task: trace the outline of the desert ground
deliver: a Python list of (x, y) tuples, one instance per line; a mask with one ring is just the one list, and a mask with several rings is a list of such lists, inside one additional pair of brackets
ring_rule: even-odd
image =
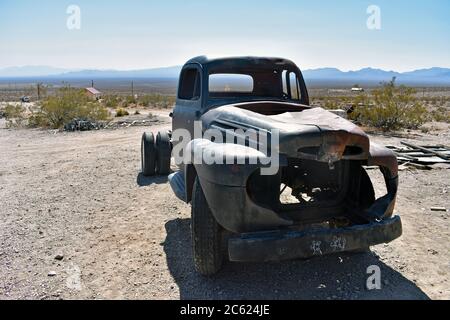
[[(246, 264), (228, 262), (219, 274), (208, 279), (194, 272), (190, 235), (190, 207), (177, 199), (172, 192), (166, 178), (161, 176), (146, 178), (140, 174), (140, 137), (144, 130), (158, 131), (170, 127), (169, 111), (158, 111), (158, 120), (152, 126), (69, 133), (35, 129), (0, 129), (0, 299), (450, 299), (450, 196), (450, 172), (448, 166), (437, 166), (429, 171), (408, 168), (400, 172), (400, 186), (396, 210), (403, 220), (403, 236), (393, 242), (373, 247), (370, 253), (330, 255), (307, 260)], [(448, 144), (450, 133), (448, 125), (425, 134), (419, 131), (390, 136), (371, 134), (372, 140), (387, 145), (399, 145), (402, 140), (420, 144)], [(382, 289), (366, 290), (367, 268), (375, 264), (381, 268)], [(378, 195), (384, 190), (381, 174), (371, 169)], [(446, 212), (430, 211), (435, 206), (448, 208)]]

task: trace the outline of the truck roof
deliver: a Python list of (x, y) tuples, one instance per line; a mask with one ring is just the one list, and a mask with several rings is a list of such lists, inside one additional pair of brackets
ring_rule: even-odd
[(274, 57), (262, 57), (250, 56), (240, 57), (222, 58), (210, 59), (206, 56), (201, 56), (190, 59), (186, 64), (190, 64), (194, 63), (199, 64), (208, 68), (221, 68), (225, 69), (244, 68), (249, 67), (268, 68), (272, 68), (276, 69), (283, 66), (287, 66), (297, 68), (295, 64), (291, 61), (287, 59)]

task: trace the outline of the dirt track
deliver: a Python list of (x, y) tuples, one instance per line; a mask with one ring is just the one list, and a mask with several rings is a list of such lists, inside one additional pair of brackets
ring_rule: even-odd
[[(450, 207), (449, 192), (450, 170), (442, 168), (429, 171), (402, 171), (400, 175), (400, 188), (397, 209), (403, 220), (404, 235), (392, 244), (375, 246), (370, 254), (347, 254), (268, 264), (246, 264), (228, 263), (218, 276), (208, 279), (197, 275), (193, 269), (190, 238), (190, 207), (175, 199), (165, 177), (145, 178), (139, 174), (140, 161), (139, 148), (143, 128), (134, 127), (125, 129), (65, 134), (34, 130), (0, 130), (0, 299), (78, 299), (82, 298), (105, 299), (198, 299), (202, 298), (235, 299), (371, 299), (379, 298), (450, 299), (450, 228), (449, 212), (432, 212), (429, 207), (438, 206)], [(365, 290), (366, 270), (369, 265), (379, 265), (382, 273), (382, 290)], [(450, 136), (446, 133), (438, 137), (416, 137), (415, 142), (446, 142)], [(375, 136), (375, 140), (388, 144), (399, 144), (400, 139)], [(154, 132), (168, 124), (151, 127)], [(377, 186), (381, 188), (381, 178), (377, 177)], [(59, 254), (63, 256), (62, 261), (54, 258)], [(48, 276), (52, 270), (56, 275)]]

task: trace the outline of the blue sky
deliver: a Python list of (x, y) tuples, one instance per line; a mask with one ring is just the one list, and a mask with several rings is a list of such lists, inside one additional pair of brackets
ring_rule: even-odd
[[(220, 56), (250, 55), (287, 57), (293, 60), (303, 69), (333, 66), (345, 70), (356, 70), (367, 66), (398, 71), (404, 71), (435, 66), (450, 67), (450, 0), (417, 1), (395, 0), (331, 0), (315, 1), (229, 0), (225, 1), (203, 0), (180, 1), (176, 0), (155, 1), (133, 0), (126, 1), (112, 0), (39, 0), (0, 0), (0, 67), (31, 65), (47, 65), (66, 68), (137, 69), (184, 64), (187, 59), (197, 55)], [(81, 10), (81, 30), (70, 30), (65, 26), (69, 15), (65, 12), (70, 4), (78, 5)], [(369, 16), (366, 11), (369, 5), (378, 5), (381, 10), (381, 30), (369, 30), (365, 24)]]

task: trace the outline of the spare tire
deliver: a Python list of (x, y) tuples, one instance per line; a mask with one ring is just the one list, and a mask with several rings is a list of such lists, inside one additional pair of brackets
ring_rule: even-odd
[(164, 131), (160, 131), (157, 135), (156, 140), (156, 172), (160, 175), (167, 175), (170, 173), (171, 151), (171, 147), (170, 138), (168, 132)]
[(142, 136), (141, 145), (141, 164), (142, 174), (145, 176), (153, 176), (155, 173), (155, 169), (156, 151), (155, 146), (154, 137), (153, 133), (149, 132), (145, 132)]

